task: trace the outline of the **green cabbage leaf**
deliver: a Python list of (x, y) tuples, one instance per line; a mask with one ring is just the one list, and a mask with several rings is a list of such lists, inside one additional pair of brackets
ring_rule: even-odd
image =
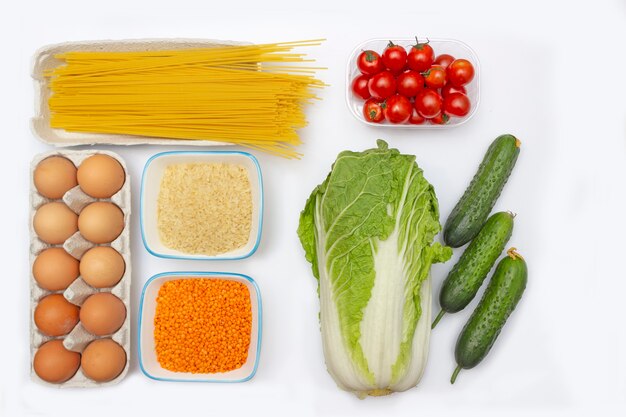
[(347, 151), (340, 153), (325, 181), (313, 190), (300, 216), (298, 234), (306, 256), (318, 281), (321, 332), (327, 368), (339, 387), (360, 395), (382, 395), (411, 388), (419, 382), (425, 366), (428, 353), (431, 307), (430, 268), (433, 263), (447, 261), (452, 255), (451, 249), (433, 242), (440, 229), (438, 204), (434, 190), (415, 161), (415, 156), (401, 154), (397, 149), (389, 149), (385, 141), (379, 140), (377, 148), (359, 152)]

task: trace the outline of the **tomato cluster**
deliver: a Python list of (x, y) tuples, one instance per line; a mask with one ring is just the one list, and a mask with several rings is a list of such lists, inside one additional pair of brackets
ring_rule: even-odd
[(464, 87), (474, 78), (474, 67), (468, 60), (455, 58), (447, 53), (436, 56), (429, 42), (421, 43), (416, 39), (416, 44), (411, 46), (408, 52), (405, 48), (390, 41), (381, 55), (373, 50), (366, 50), (360, 53), (357, 59), (357, 66), (361, 74), (352, 80), (352, 93), (364, 100), (363, 113), (366, 121), (380, 123), (385, 120), (394, 124), (406, 123), (421, 124), (428, 122), (435, 124), (446, 124), (451, 117), (464, 117), (470, 112), (471, 104)]

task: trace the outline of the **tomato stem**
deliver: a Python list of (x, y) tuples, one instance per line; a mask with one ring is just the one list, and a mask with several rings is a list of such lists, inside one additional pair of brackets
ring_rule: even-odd
[(412, 47), (419, 50), (423, 49), (423, 46), (429, 44), (430, 42), (429, 38), (427, 38), (427, 42), (424, 43), (420, 43), (417, 36), (415, 36), (416, 44)]

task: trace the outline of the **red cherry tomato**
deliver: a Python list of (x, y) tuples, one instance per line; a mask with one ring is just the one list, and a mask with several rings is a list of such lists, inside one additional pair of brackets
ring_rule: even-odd
[(438, 56), (437, 56), (433, 63), (439, 65), (445, 69), (450, 65), (450, 63), (454, 61), (455, 59), (452, 55), (446, 54), (442, 54)]
[(422, 76), (418, 73), (412, 70), (408, 70), (399, 75), (396, 79), (397, 87), (397, 92), (402, 95), (406, 97), (413, 97), (420, 91), (424, 88), (424, 80)]
[(433, 63), (435, 58), (433, 48), (429, 44), (429, 42), (423, 43), (419, 43), (416, 37), (416, 44), (412, 46), (409, 53), (408, 52), (407, 61), (408, 67), (413, 70), (421, 73), (429, 69)]
[(462, 117), (467, 115), (471, 108), (471, 104), (469, 99), (466, 95), (461, 93), (456, 92), (448, 94), (444, 99), (443, 104), (443, 109), (445, 113), (449, 115)]
[(363, 100), (367, 100), (370, 96), (370, 91), (367, 87), (367, 82), (371, 79), (366, 75), (362, 74), (357, 76), (352, 82), (352, 92), (356, 96), (363, 99)]
[(444, 87), (446, 83), (446, 70), (442, 67), (437, 65), (433, 65), (425, 72), (423, 74), (426, 86), (433, 89), (436, 89)]
[(382, 103), (378, 100), (373, 98), (369, 98), (364, 104), (363, 109), (363, 114), (366, 121), (375, 123), (379, 123), (383, 121), (384, 117), (383, 108)]
[(395, 94), (396, 90), (396, 82), (395, 78), (391, 72), (385, 70), (375, 75), (369, 80), (368, 85), (369, 92), (371, 96), (377, 98), (381, 99), (385, 99)]
[(457, 87), (465, 85), (469, 83), (473, 79), (474, 75), (474, 67), (468, 60), (464, 59), (456, 59), (448, 66), (447, 70), (448, 81), (453, 85)]
[(367, 50), (360, 53), (357, 59), (357, 66), (361, 72), (363, 74), (371, 76), (384, 70), (384, 66), (382, 60), (380, 56), (377, 52), (371, 50)]
[(453, 93), (458, 93), (467, 94), (466, 91), (465, 87), (461, 86), (460, 87), (456, 87), (448, 83), (441, 90), (441, 94), (444, 99), (448, 94)]
[(444, 113), (440, 113), (440, 114), (431, 119), (430, 120), (431, 123), (434, 124), (442, 125), (447, 124), (449, 120), (449, 116), (448, 115)]
[(441, 113), (442, 103), (442, 99), (440, 95), (435, 91), (430, 89), (423, 89), (415, 98), (415, 107), (418, 113), (423, 117), (429, 119), (435, 117)]
[(387, 120), (391, 123), (397, 124), (406, 122), (410, 117), (412, 109), (412, 105), (408, 98), (398, 94), (395, 94), (387, 99), (385, 102), (384, 111), (384, 115)]
[(394, 43), (390, 41), (383, 53), (382, 58), (383, 63), (387, 69), (396, 74), (400, 72), (405, 68), (407, 60), (407, 53), (405, 49), (401, 46), (393, 44)]
[(371, 97), (369, 92), (368, 85), (369, 77), (365, 75), (361, 74), (354, 79), (352, 83), (352, 90), (355, 95), (360, 98), (365, 100)]
[(409, 123), (411, 124), (418, 125), (422, 124), (427, 120), (419, 114), (415, 108), (416, 107), (413, 107), (411, 115), (409, 119)]

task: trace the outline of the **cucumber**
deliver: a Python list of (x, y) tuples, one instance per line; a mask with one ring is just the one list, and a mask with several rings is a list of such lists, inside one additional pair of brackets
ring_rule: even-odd
[(500, 261), (480, 302), (461, 332), (457, 341), (455, 349), (455, 357), (457, 365), (451, 378), (451, 383), (454, 383), (461, 369), (471, 369), (483, 360), (492, 347), (508, 318), (515, 308), (521, 298), (527, 283), (527, 264), (515, 248), (510, 248), (507, 252), (507, 256)]
[(455, 313), (465, 308), (475, 296), (489, 272), (502, 252), (511, 236), (514, 224), (514, 214), (509, 212), (499, 212), (492, 215), (483, 226), (478, 234), (471, 242), (459, 260), (454, 266), (444, 281), (441, 289), (439, 298), (441, 310), (432, 325), (433, 329), (445, 313)]
[(512, 135), (505, 134), (496, 138), (490, 146), (469, 186), (447, 219), (444, 229), (444, 240), (447, 245), (453, 247), (459, 247), (470, 241), (477, 235), (492, 209), (510, 175), (519, 154), (521, 142)]

